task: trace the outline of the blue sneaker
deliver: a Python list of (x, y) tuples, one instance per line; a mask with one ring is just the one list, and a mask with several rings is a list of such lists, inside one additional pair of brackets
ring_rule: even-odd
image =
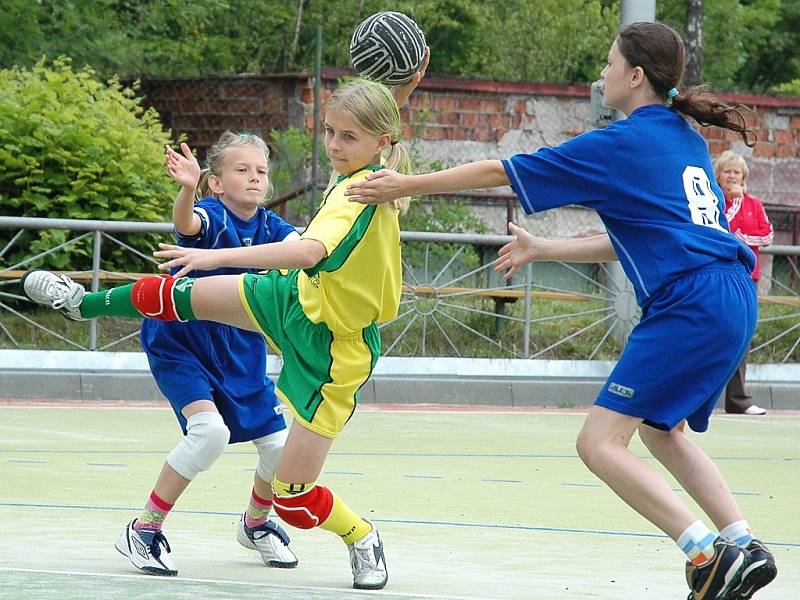
[(736, 597), (739, 600), (749, 600), (757, 591), (770, 583), (777, 575), (777, 567), (773, 555), (761, 541), (757, 539), (753, 539), (746, 548), (750, 556), (750, 559), (742, 574), (742, 581)]
[(688, 600), (732, 600), (738, 597), (729, 593), (738, 589), (742, 580), (742, 575), (748, 563), (749, 555), (746, 550), (740, 548), (735, 544), (718, 536), (714, 542), (715, 556), (703, 565), (697, 566), (690, 562), (686, 563), (686, 576), (687, 582), (692, 591), (688, 596)]

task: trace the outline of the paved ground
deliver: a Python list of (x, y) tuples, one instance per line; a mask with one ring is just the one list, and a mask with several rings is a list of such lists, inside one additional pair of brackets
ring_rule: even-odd
[[(139, 511), (165, 456), (180, 435), (169, 409), (154, 404), (147, 407), (3, 403), (0, 410), (0, 599), (29, 600), (104, 598), (198, 599), (261, 598), (348, 599), (372, 595), (391, 600), (412, 598), (507, 599), (621, 598), (660, 599), (684, 598), (683, 559), (673, 543), (625, 506), (578, 461), (573, 442), (584, 416), (579, 411), (403, 410), (369, 408), (358, 413), (335, 445), (321, 480), (379, 526), (385, 539), (391, 584), (381, 592), (353, 592), (346, 549), (325, 531), (293, 531), (293, 544), (302, 562), (295, 571), (264, 569), (257, 556), (236, 545), (234, 528), (248, 495), (256, 455), (249, 444), (232, 445), (211, 471), (200, 476), (182, 497), (165, 526), (180, 577), (167, 580), (140, 575), (112, 546), (124, 524)], [(800, 414), (774, 413), (764, 418), (717, 416), (709, 433), (694, 438), (718, 461), (757, 534), (770, 543), (779, 560), (780, 577), (756, 600), (786, 600), (800, 590), (800, 444)], [(638, 442), (634, 450), (646, 457)]]

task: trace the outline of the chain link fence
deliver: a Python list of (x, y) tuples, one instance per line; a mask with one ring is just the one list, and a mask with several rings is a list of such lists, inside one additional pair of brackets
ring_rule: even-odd
[[(331, 173), (321, 134), (322, 107), (334, 88), (350, 72), (326, 70), (318, 74), (254, 75), (142, 81), (138, 89), (145, 105), (155, 107), (164, 125), (173, 131), (176, 141), (183, 138), (195, 149), (202, 163), (207, 149), (225, 129), (251, 131), (264, 137), (271, 146), (271, 177), (276, 194), (268, 205), (295, 224), (303, 227), (314, 210)], [(424, 172), (486, 158), (501, 158), (559, 144), (592, 127), (593, 116), (588, 87), (557, 86), (434, 79), (425, 81), (402, 109), (405, 142), (409, 145), (418, 171)], [(571, 207), (526, 219), (509, 187), (458, 195), (457, 200), (473, 212), (479, 226), (450, 227), (439, 231), (505, 233), (507, 221), (514, 220), (537, 234), (558, 237), (588, 235), (604, 230), (594, 212)], [(755, 154), (731, 136), (718, 140), (716, 128), (700, 130), (717, 146), (722, 143), (748, 157), (750, 168), (749, 191), (764, 200), (776, 230), (776, 244), (800, 244), (800, 228), (796, 214), (800, 209), (796, 184), (797, 160), (767, 158)], [(783, 108), (761, 107), (765, 114), (762, 120), (777, 131), (788, 119)], [(773, 130), (761, 131), (762, 144), (771, 144)], [(427, 210), (424, 202), (416, 210)]]

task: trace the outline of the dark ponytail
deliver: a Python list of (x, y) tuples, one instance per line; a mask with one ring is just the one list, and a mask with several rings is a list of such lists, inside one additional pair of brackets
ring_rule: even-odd
[(618, 47), (629, 66), (642, 68), (655, 93), (660, 97), (665, 99), (670, 98), (673, 107), (678, 111), (693, 118), (702, 126), (716, 126), (734, 131), (741, 135), (746, 145), (752, 147), (757, 139), (755, 132), (747, 126), (742, 110), (753, 111), (744, 105), (729, 105), (716, 98), (709, 90), (707, 86), (697, 86), (674, 93), (673, 88), (677, 90), (683, 76), (685, 61), (684, 46), (679, 34), (673, 29), (663, 24), (647, 22), (636, 22), (625, 26), (620, 31), (617, 38)]
[(740, 134), (748, 147), (754, 146), (757, 140), (757, 134), (747, 125), (743, 110), (754, 112), (749, 107), (740, 104), (730, 105), (718, 100), (705, 85), (699, 85), (691, 88), (685, 92), (681, 92), (672, 99), (673, 108), (692, 117), (702, 126), (708, 126), (713, 125), (734, 131)]

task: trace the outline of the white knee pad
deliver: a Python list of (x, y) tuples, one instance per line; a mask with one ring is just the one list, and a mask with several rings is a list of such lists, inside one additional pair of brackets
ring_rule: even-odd
[(221, 416), (217, 412), (205, 411), (194, 414), (188, 418), (186, 427), (187, 433), (179, 444), (168, 455), (166, 461), (176, 472), (186, 479), (192, 480), (201, 472), (210, 468), (223, 452), (230, 438), (230, 433)]
[(288, 435), (288, 430), (284, 429), (262, 437), (253, 440), (259, 455), (259, 459), (256, 470), (259, 477), (266, 482), (270, 483), (273, 479), (282, 450)]

